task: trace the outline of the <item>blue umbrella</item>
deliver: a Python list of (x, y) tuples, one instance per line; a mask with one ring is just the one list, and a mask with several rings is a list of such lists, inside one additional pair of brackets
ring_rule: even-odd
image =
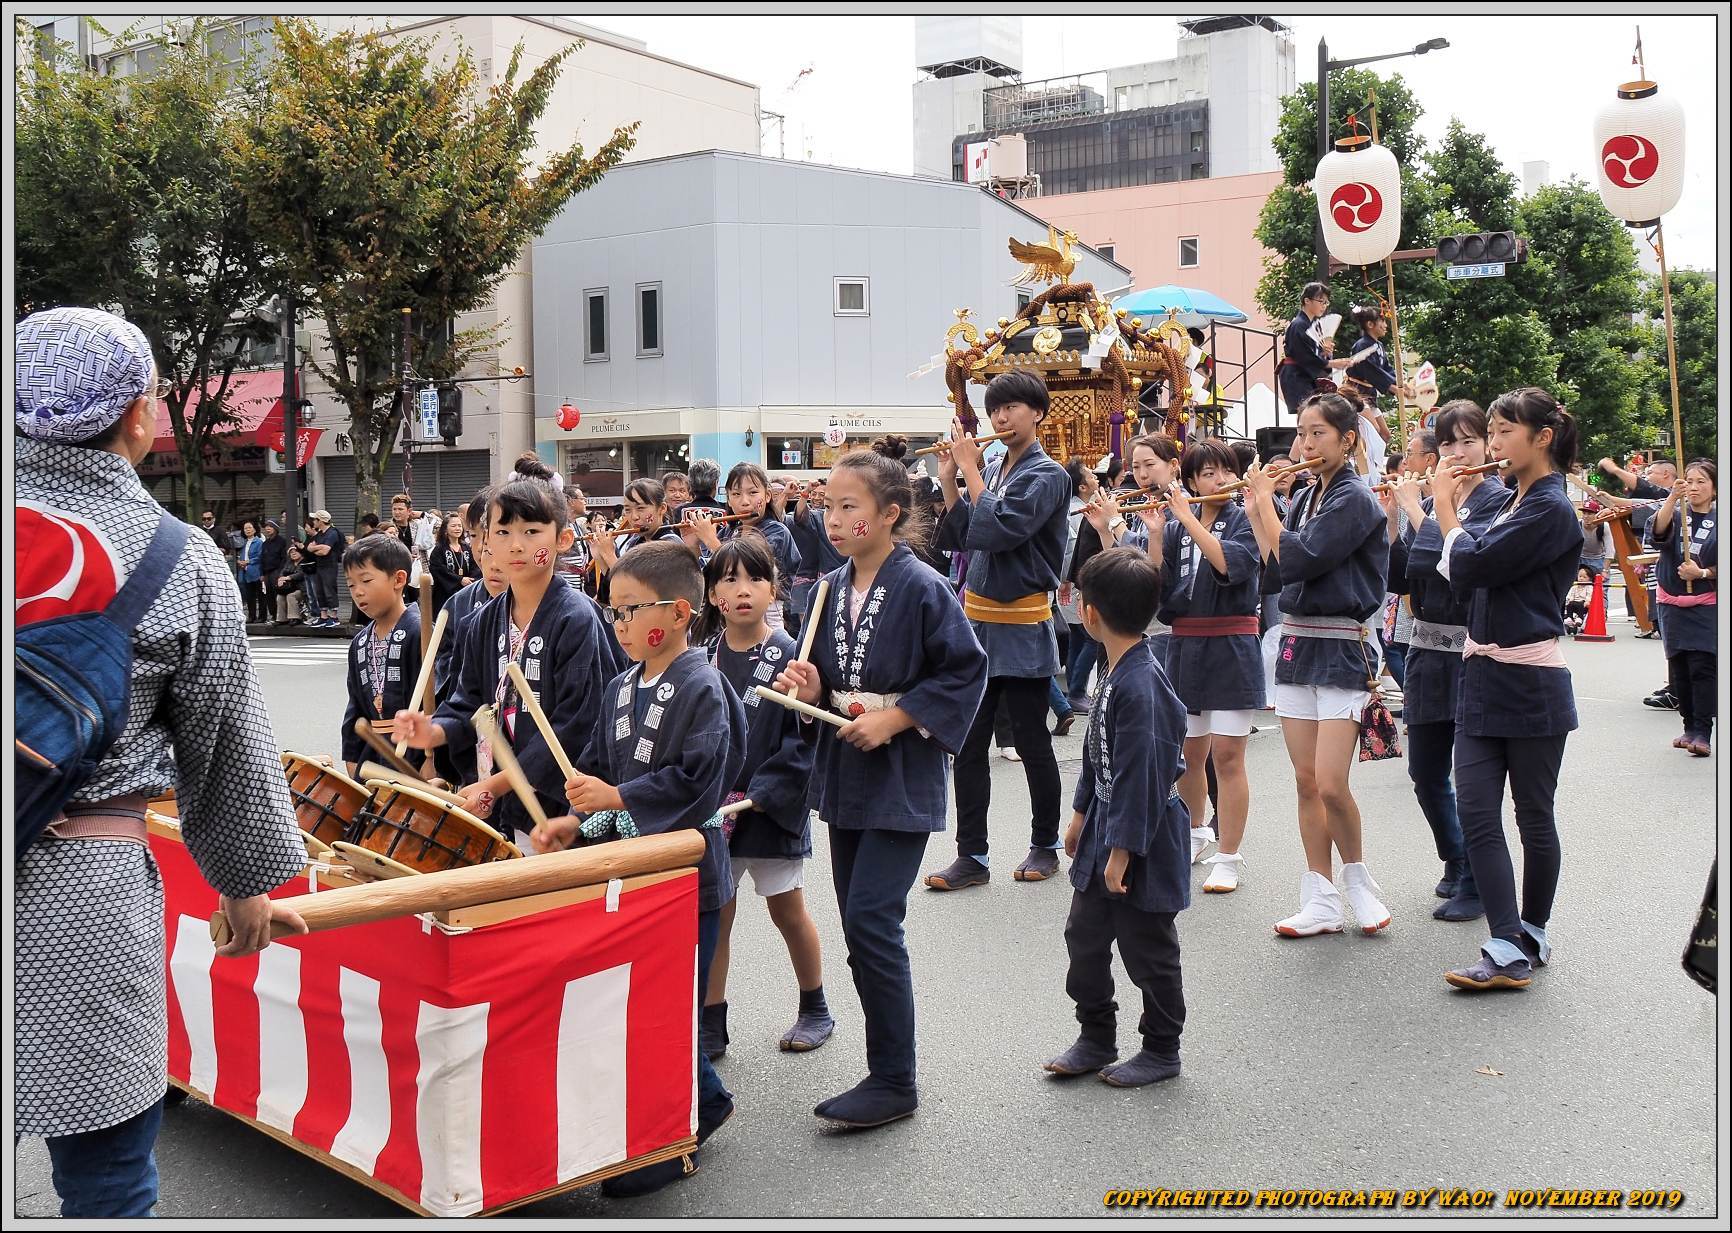
[(1250, 319), (1245, 313), (1213, 293), (1203, 290), (1167, 284), (1130, 293), (1113, 302), (1113, 306), (1149, 320), (1159, 319), (1172, 309), (1178, 309), (1180, 323), (1186, 326), (1205, 326), (1212, 320), (1233, 324), (1244, 323)]

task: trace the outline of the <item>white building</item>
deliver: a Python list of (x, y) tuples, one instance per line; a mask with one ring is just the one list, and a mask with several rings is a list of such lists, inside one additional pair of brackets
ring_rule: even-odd
[(1022, 19), (1014, 17), (916, 17), (916, 66), (925, 75), (914, 84), (914, 168), (916, 175), (968, 179), (964, 145), (1016, 134), (1027, 145), (1013, 178), (1040, 177), (1040, 194), (1127, 187), (1148, 183), (1254, 174), (1281, 170), (1272, 142), (1279, 121), (1282, 98), (1296, 90), (1296, 60), (1290, 29), (1270, 16), (1238, 15), (1183, 20), (1175, 57), (1040, 82), (1022, 82)]
[[(965, 184), (710, 151), (632, 164), (614, 171), (552, 223), (534, 245), (535, 433), (542, 457), (607, 504), (633, 479), (683, 469), (690, 458), (760, 462), (773, 473), (804, 475), (827, 468), (837, 451), (823, 440), (833, 423), (856, 444), (890, 432), (926, 443), (947, 432), (951, 416), (939, 367), (920, 372), (943, 347), (957, 307), (971, 307), (983, 333), (1024, 302), (1010, 282), (1021, 268), (1006, 247), (1011, 237), (1044, 242), (1048, 226), (1013, 203)], [(1081, 246), (1073, 279), (1109, 289), (1128, 283), (1128, 272)], [(574, 428), (559, 426), (564, 403), (581, 415)]]

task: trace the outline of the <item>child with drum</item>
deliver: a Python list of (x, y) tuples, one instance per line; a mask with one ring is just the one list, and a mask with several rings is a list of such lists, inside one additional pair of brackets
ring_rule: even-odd
[(342, 563), (353, 605), (369, 621), (353, 638), (347, 664), (347, 703), (341, 731), (341, 752), (351, 777), (365, 756), (365, 743), (355, 731), (356, 719), (364, 717), (372, 724), (386, 726), (397, 713), (414, 705), (410, 695), (419, 676), (421, 661), (419, 609), (405, 605), (404, 594), (413, 562), (409, 550), (395, 538), (372, 536), (357, 541), (345, 551)]
[(449, 746), (455, 755), (474, 754), (478, 779), (461, 790), (465, 809), (485, 821), (497, 810), (494, 826), (527, 850), (532, 823), (504, 773), (496, 770), (489, 743), (477, 740), (473, 716), (483, 705), (494, 704), (500, 729), (546, 813), (563, 811), (562, 773), (538, 726), (520, 714), (520, 699), (506, 668), (514, 662), (535, 692), (559, 741), (576, 748), (601, 705), (611, 657), (606, 631), (588, 602), (555, 576), (559, 555), (569, 550), (573, 538), (564, 501), (546, 484), (536, 480), (515, 480), (492, 493), (485, 541), (491, 558), (508, 579), (508, 590), (482, 604), (466, 622), (455, 685), (432, 716), (406, 708), (396, 713), (392, 737), (424, 751)]
[[(689, 630), (704, 601), (704, 581), (695, 552), (678, 542), (650, 542), (621, 557), (611, 570), (609, 619), (632, 667), (611, 682), (593, 710), (593, 732), (563, 793), (572, 813), (551, 819), (531, 836), (536, 853), (565, 848), (580, 838), (599, 840), (696, 828), (705, 838), (705, 854), (699, 867), (697, 988), (705, 990), (719, 935), (721, 906), (733, 896), (728, 850), (718, 812), (744, 764), (748, 726), (743, 706), (703, 650), (690, 647)], [(699, 1049), (697, 1141), (700, 1145), (733, 1114), (733, 1098)], [(687, 1175), (679, 1158), (603, 1181), (603, 1194), (618, 1197), (648, 1193)]]

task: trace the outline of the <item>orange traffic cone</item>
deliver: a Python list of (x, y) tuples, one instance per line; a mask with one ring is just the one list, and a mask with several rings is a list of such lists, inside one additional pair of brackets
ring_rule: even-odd
[(1587, 617), (1583, 630), (1575, 635), (1577, 641), (1603, 642), (1615, 641), (1615, 636), (1610, 634), (1607, 627), (1607, 608), (1604, 587), (1604, 574), (1596, 573), (1594, 580), (1594, 587)]

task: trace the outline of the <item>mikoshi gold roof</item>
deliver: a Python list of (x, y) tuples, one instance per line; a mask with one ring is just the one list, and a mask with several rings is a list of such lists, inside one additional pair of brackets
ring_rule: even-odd
[[(946, 336), (945, 379), (957, 418), (970, 433), (976, 431), (979, 420), (968, 399), (969, 382), (984, 384), (1000, 373), (1018, 371), (1038, 372), (1048, 386), (1052, 407), (1039, 433), (1043, 446), (1053, 457), (1094, 456), (1121, 450), (1125, 423), (1137, 421), (1139, 392), (1147, 381), (1163, 383), (1168, 393), (1167, 419), (1169, 432), (1186, 420), (1192, 381), (1186, 361), (1193, 343), (1173, 314), (1154, 326), (1111, 306), (1096, 294), (1093, 284), (1060, 282), (1033, 297), (1014, 317), (999, 317), (997, 327), (981, 335), (969, 308), (960, 308)], [(1055, 233), (1051, 248), (1011, 241), (1011, 254), (1026, 263), (1018, 284), (1066, 276), (1074, 268), (1069, 233)]]

